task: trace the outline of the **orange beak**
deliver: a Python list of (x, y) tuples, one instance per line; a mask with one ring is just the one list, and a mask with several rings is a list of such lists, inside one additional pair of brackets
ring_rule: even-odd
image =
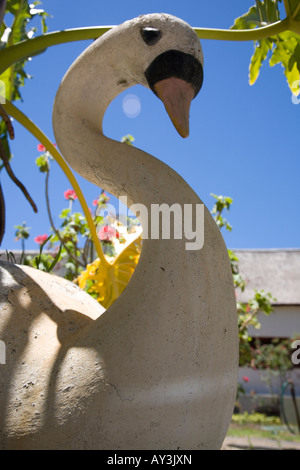
[(154, 86), (155, 92), (164, 104), (166, 110), (174, 126), (179, 134), (184, 138), (188, 137), (189, 133), (189, 114), (191, 102), (195, 95), (195, 91), (192, 85), (184, 80), (175, 77), (171, 77), (157, 82)]

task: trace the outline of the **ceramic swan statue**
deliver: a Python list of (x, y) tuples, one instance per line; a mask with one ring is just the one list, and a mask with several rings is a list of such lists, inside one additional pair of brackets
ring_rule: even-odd
[[(230, 265), (224, 241), (209, 211), (204, 208), (204, 243), (201, 249), (186, 249), (186, 238), (144, 239), (139, 263), (125, 291), (107, 311), (87, 294), (65, 279), (24, 266), (1, 263), (0, 294), (1, 298), (0, 335), (6, 346), (6, 365), (1, 365), (0, 388), (0, 407), (1, 418), (0, 445), (1, 449), (217, 449), (221, 446), (230, 422), (236, 394), (238, 363), (238, 343), (236, 306)], [(185, 137), (188, 133), (189, 103), (201, 86), (202, 54), (200, 43), (192, 28), (182, 20), (166, 14), (152, 14), (138, 17), (112, 29), (88, 47), (71, 66), (62, 81), (54, 103), (53, 122), (56, 142), (70, 166), (88, 180), (118, 197), (127, 196), (129, 206), (143, 204), (151, 213), (151, 204), (202, 205), (201, 200), (178, 174), (156, 158), (136, 148), (107, 138), (102, 131), (102, 118), (109, 103), (124, 89), (138, 83), (150, 88), (163, 100), (176, 128)], [(142, 226), (151, 221), (143, 219)]]

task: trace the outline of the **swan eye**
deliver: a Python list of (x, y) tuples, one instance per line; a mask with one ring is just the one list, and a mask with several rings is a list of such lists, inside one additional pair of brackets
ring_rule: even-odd
[(141, 34), (144, 41), (147, 45), (151, 46), (157, 43), (160, 39), (162, 35), (161, 31), (155, 28), (151, 27), (145, 27), (141, 29)]

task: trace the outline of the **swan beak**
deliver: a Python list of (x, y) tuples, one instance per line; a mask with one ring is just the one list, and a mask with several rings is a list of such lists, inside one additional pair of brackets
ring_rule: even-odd
[(157, 81), (154, 86), (155, 92), (164, 104), (166, 110), (174, 126), (181, 137), (186, 138), (189, 134), (189, 114), (191, 102), (195, 95), (195, 90), (191, 83), (189, 83), (179, 78), (173, 77)]

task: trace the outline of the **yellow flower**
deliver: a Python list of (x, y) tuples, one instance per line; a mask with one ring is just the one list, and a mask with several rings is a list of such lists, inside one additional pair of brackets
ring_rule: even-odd
[(86, 270), (81, 273), (76, 280), (80, 288), (85, 290), (92, 295), (96, 296), (98, 302), (106, 308), (110, 306), (124, 290), (128, 283), (138, 263), (141, 251), (142, 238), (141, 237), (141, 230), (130, 236), (124, 246), (121, 245), (117, 251), (117, 256), (113, 259), (106, 257), (107, 263), (103, 264), (99, 258), (87, 265)]

